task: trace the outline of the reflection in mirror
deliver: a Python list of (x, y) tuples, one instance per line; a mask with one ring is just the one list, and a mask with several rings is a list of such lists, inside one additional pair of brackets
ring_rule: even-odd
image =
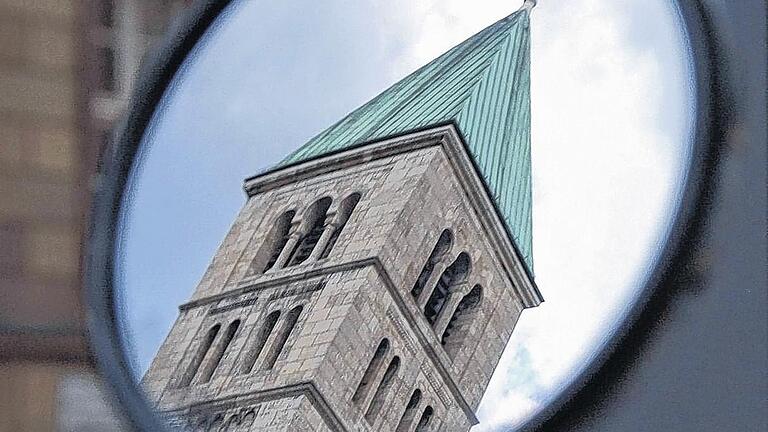
[[(279, 412), (299, 412), (301, 418), (329, 429), (367, 423), (377, 430), (466, 430), (478, 420), (472, 431), (507, 430), (543, 407), (600, 349), (636, 296), (668, 228), (685, 170), (689, 100), (685, 43), (673, 8), (661, 0), (630, 4), (599, 1), (546, 2), (498, 22), (516, 9), (506, 1), (390, 2), (329, 0), (324, 2), (235, 2), (206, 36), (166, 94), (146, 137), (143, 162), (135, 174), (122, 229), (119, 308), (134, 373), (158, 411), (193, 430), (261, 430)], [(339, 119), (408, 75), (406, 80), (338, 124)], [(466, 39), (464, 44), (425, 68), (417, 69)]]

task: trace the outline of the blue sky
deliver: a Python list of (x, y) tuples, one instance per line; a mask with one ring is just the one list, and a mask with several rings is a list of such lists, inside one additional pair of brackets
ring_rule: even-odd
[[(687, 149), (688, 107), (687, 64), (673, 9), (663, 1), (620, 1), (576, 0), (561, 2), (542, 0), (532, 14), (532, 143), (534, 202), (534, 256), (537, 282), (547, 301), (541, 307), (524, 312), (479, 409), (480, 424), (473, 431), (496, 430), (512, 425), (542, 406), (598, 348), (633, 297), (662, 238), (676, 196)], [(137, 171), (121, 242), (121, 306), (136, 376), (141, 376), (177, 316), (177, 306), (189, 297), (243, 202), (242, 180), (268, 167), (319, 132), (402, 77), (479, 30), (516, 9), (520, 2), (500, 1), (328, 0), (324, 1), (242, 2), (231, 9), (186, 66), (151, 128), (141, 169)]]

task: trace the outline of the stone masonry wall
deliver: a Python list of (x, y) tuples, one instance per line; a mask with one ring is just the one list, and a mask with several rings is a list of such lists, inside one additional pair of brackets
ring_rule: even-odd
[[(518, 299), (446, 155), (439, 145), (373, 160), (267, 190), (250, 197), (225, 238), (190, 301), (181, 308), (180, 315), (143, 380), (152, 401), (165, 412), (196, 418), (203, 416), (208, 426), (218, 418), (212, 407), (228, 400), (227, 413), (221, 412), (220, 422), (243, 421), (246, 399), (263, 407), (252, 416), (264, 429), (244, 429), (240, 422), (235, 430), (291, 430), (395, 431), (415, 389), (423, 394), (408, 432), (414, 431), (419, 415), (428, 406), (435, 411), (427, 430), (467, 431), (472, 425), (472, 417), (523, 307)], [(295, 210), (294, 225), (299, 226), (312, 202), (327, 196), (333, 200), (328, 213), (335, 213), (341, 201), (355, 191), (362, 196), (328, 257), (255, 275), (249, 267), (276, 219), (288, 209)], [(421, 306), (409, 293), (443, 229), (453, 232), (453, 245), (435, 270), (441, 273), (459, 253), (466, 252), (472, 261), (469, 275), (445, 303), (455, 308), (460, 298), (476, 285), (482, 286), (482, 297), (467, 327), (465, 342), (452, 358), (443, 348), (439, 334), (425, 318)], [(245, 356), (269, 314), (279, 309), (282, 321), (288, 311), (299, 305), (304, 307), (273, 368), (242, 371)], [(383, 368), (398, 355), (399, 367), (376, 415), (365, 415), (375, 389), (363, 400), (353, 402), (353, 395), (378, 345), (384, 337), (390, 342)], [(181, 381), (212, 326), (222, 325), (217, 342), (229, 324), (237, 320), (241, 323), (209, 381), (195, 379), (187, 386)], [(212, 360), (206, 357), (202, 369)]]

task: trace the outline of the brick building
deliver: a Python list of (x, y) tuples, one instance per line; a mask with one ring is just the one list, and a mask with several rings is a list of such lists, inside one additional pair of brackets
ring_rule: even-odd
[(174, 11), (186, 6), (187, 0), (0, 0), (0, 246), (0, 387), (14, 389), (0, 393), (0, 431), (65, 430), (120, 430), (120, 425), (100, 391), (88, 353), (84, 316), (81, 304), (81, 252), (87, 224), (91, 184), (101, 150), (116, 119), (124, 113), (139, 64), (149, 46), (166, 28)]

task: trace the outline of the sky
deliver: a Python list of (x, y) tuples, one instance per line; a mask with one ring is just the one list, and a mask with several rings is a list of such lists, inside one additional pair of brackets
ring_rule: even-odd
[[(677, 26), (676, 14), (667, 1), (540, 0), (531, 16), (533, 211), (533, 250), (536, 281), (546, 301), (540, 306), (523, 312), (477, 413), (481, 423), (472, 432), (509, 430), (544, 406), (597, 352), (634, 299), (665, 236), (676, 202), (687, 156), (691, 93), (684, 39)], [(238, 2), (212, 29), (169, 91), (146, 137), (141, 167), (135, 172), (121, 235), (119, 304), (136, 378), (142, 375), (178, 315), (177, 306), (188, 299), (244, 201), (242, 180), (271, 166), (308, 139), (412, 71), (488, 25), (519, 8), (521, 1), (399, 0), (326, 0), (322, 1)]]

